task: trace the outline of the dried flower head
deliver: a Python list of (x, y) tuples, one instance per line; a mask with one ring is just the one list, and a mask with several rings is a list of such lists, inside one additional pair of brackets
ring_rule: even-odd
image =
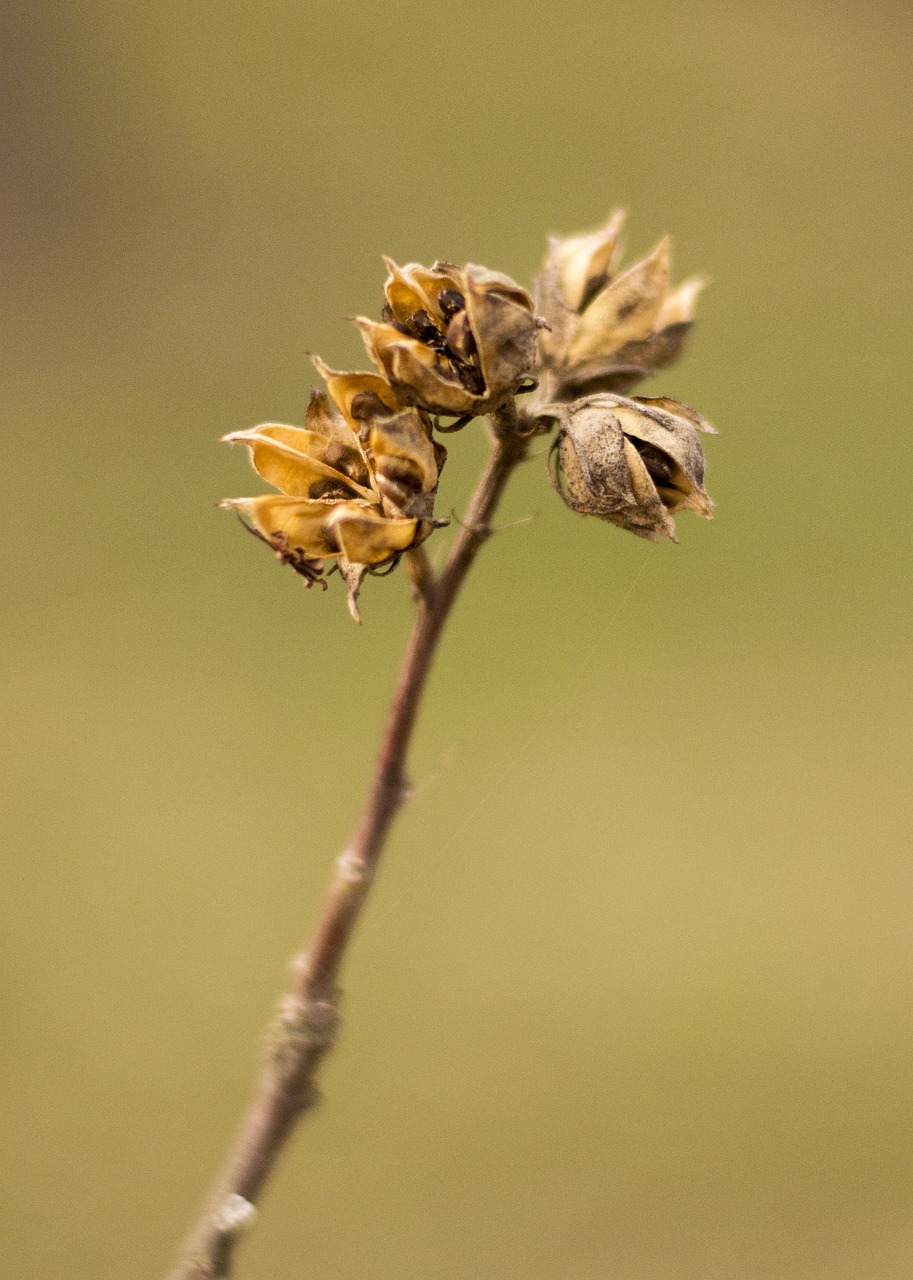
[(712, 517), (712, 503), (704, 487), (705, 461), (698, 433), (716, 431), (689, 406), (667, 398), (627, 398), (619, 395), (599, 394), (551, 410), (558, 423), (558, 433), (551, 452), (553, 483), (567, 505), (578, 513), (595, 515), (649, 540), (664, 536), (676, 541), (673, 514), (687, 508), (707, 518)]
[(400, 402), (432, 413), (465, 419), (493, 411), (518, 392), (532, 389), (537, 331), (540, 327), (529, 294), (507, 276), (472, 264), (462, 267), (439, 261), (430, 269), (414, 264), (402, 268), (385, 258), (389, 270), (382, 323), (357, 317), (369, 356), (387, 380)]
[[(675, 536), (673, 515), (687, 508), (709, 518), (713, 507), (704, 488), (704, 459), (698, 432), (714, 430), (698, 414), (677, 401), (660, 398), (629, 399), (622, 393), (641, 378), (675, 358), (691, 325), (700, 279), (670, 290), (669, 239), (628, 270), (619, 272), (619, 237), (623, 216), (619, 211), (597, 232), (553, 241), (537, 286), (538, 317), (530, 295), (509, 277), (477, 265), (398, 266), (389, 259), (382, 321), (355, 318), (376, 371), (338, 371), (313, 358), (328, 392), (312, 393), (304, 428), (269, 424), (223, 437), (247, 447), (255, 470), (278, 492), (223, 503), (247, 519), (252, 530), (311, 585), (337, 570), (347, 583), (350, 612), (358, 619), (357, 595), (366, 574), (393, 568), (441, 523), (433, 517), (439, 479), (447, 454), (434, 432), (456, 430), (477, 415), (492, 414), (499, 442), (513, 438), (516, 461), (525, 455), (527, 436), (559, 426), (551, 457), (554, 483), (567, 505), (579, 513), (596, 515), (648, 539)], [(422, 557), (409, 558), (416, 597), (426, 601), (433, 596), (434, 574)], [(542, 387), (522, 411), (512, 398), (538, 387)], [(440, 417), (457, 420), (442, 427)]]
[(447, 455), (445, 447), (433, 439), (431, 419), (427, 413), (412, 405), (402, 406), (384, 378), (378, 374), (332, 371), (316, 356), (313, 363), (327, 383), (330, 394), (343, 415), (344, 423), (350, 434), (356, 436), (372, 474), (386, 514), (392, 516), (408, 515), (431, 521), (439, 477)]
[(565, 239), (551, 239), (549, 255), (537, 281), (536, 306), (549, 324), (550, 332), (543, 340), (544, 362), (553, 376), (552, 399), (567, 400), (599, 392), (626, 392), (648, 374), (673, 362), (680, 353), (693, 322), (696, 297), (706, 281), (696, 277), (670, 291), (670, 238), (665, 236), (648, 256), (619, 273), (619, 237), (625, 213), (619, 210), (598, 231)]
[[(359, 621), (357, 598), (365, 574), (386, 565), (394, 565), (401, 554), (427, 537), (434, 525), (414, 509), (436, 485), (439, 467), (434, 445), (416, 422), (397, 407), (386, 385), (375, 386), (375, 375), (325, 373), (338, 408), (322, 393), (313, 393), (307, 411), (305, 429), (271, 423), (223, 437), (227, 442), (247, 445), (255, 471), (281, 492), (249, 498), (228, 499), (222, 504), (248, 518), (255, 532), (304, 578), (307, 585), (322, 581), (328, 561), (347, 583), (350, 612)], [(359, 409), (366, 409), (362, 432), (355, 433)], [(382, 464), (379, 474), (372, 448), (378, 447)]]

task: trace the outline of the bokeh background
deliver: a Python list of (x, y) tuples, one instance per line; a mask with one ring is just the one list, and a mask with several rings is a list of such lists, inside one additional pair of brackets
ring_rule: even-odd
[[(364, 363), (348, 314), (377, 312), (384, 251), (404, 260), (475, 259), (529, 282), (549, 233), (581, 231), (626, 205), (631, 254), (674, 232), (677, 279), (700, 270), (713, 278), (688, 357), (643, 389), (694, 402), (722, 431), (709, 445), (715, 523), (680, 518), (681, 545), (652, 546), (562, 508), (537, 460), (513, 484), (502, 517), (509, 527), (486, 548), (444, 642), (413, 753), (417, 799), (402, 816), (345, 976), (345, 1033), (324, 1074), (326, 1101), (284, 1157), (238, 1276), (581, 1280), (900, 1280), (913, 1268), (913, 933), (911, 929), (909, 568), (912, 11), (902, 5), (643, 0), (441, 5), (78, 0), (14, 2), (5, 12), (4, 143), (5, 694), (2, 1107), (6, 1137), (0, 1270), (21, 1277), (158, 1276), (196, 1210), (248, 1096), (262, 1028), (355, 816), (410, 620), (404, 575), (367, 585), (362, 629), (349, 622), (339, 587), (310, 595), (215, 503), (256, 489), (244, 457), (216, 440), (261, 420), (301, 421), (316, 351), (340, 368)], [(442, 505), (460, 511), (487, 447), (478, 423), (453, 440)]]

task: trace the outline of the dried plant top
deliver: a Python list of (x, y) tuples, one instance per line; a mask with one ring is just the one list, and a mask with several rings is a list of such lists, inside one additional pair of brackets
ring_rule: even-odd
[[(532, 297), (509, 277), (477, 265), (398, 266), (388, 259), (381, 320), (355, 318), (376, 372), (340, 372), (313, 360), (328, 390), (312, 393), (303, 427), (267, 424), (223, 438), (247, 446), (254, 470), (279, 492), (223, 502), (311, 586), (337, 570), (347, 585), (350, 611), (358, 621), (358, 594), (366, 574), (388, 573), (444, 522), (433, 517), (439, 479), (448, 452), (435, 435), (456, 432), (477, 416), (491, 415), (496, 435), (530, 436), (556, 430), (549, 461), (553, 485), (572, 511), (601, 518), (645, 538), (675, 537), (673, 515), (688, 508), (709, 519), (713, 507), (704, 487), (705, 462), (699, 434), (714, 429), (692, 408), (668, 398), (628, 398), (636, 383), (679, 357), (690, 329), (701, 278), (671, 288), (669, 238), (628, 269), (619, 271), (621, 212), (616, 212), (601, 230), (552, 242)], [(531, 394), (520, 409), (514, 398)]]

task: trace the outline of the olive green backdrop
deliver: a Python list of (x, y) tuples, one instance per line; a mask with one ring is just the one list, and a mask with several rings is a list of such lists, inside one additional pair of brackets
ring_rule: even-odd
[[(511, 485), (502, 532), (485, 550), (441, 650), (413, 755), (418, 796), (401, 819), (346, 973), (344, 1036), (325, 1073), (325, 1103), (283, 1159), (238, 1274), (275, 1280), (501, 1280), (899, 1280), (911, 1273), (913, 932), (911, 928), (909, 568), (911, 204), (910, 10), (900, 4), (593, 2), (436, 5), (168, 0), (33, 3), (6, 11), (4, 378), (6, 720), (2, 1076), (5, 1140), (0, 1271), (39, 1280), (157, 1276), (190, 1221), (249, 1092), (259, 1035), (357, 811), (410, 617), (404, 574), (366, 586), (363, 629), (349, 622), (339, 585), (310, 594), (214, 504), (259, 489), (242, 456), (217, 438), (262, 420), (302, 421), (314, 350), (339, 367), (364, 364), (348, 314), (378, 311), (384, 251), (404, 260), (472, 259), (530, 281), (548, 233), (585, 230), (625, 204), (632, 254), (674, 232), (677, 279), (699, 270), (713, 277), (688, 357), (643, 389), (693, 402), (722, 430), (708, 445), (715, 523), (680, 518), (681, 545), (652, 546), (561, 507), (538, 459)], [(486, 449), (480, 423), (454, 438), (440, 506), (460, 512)]]

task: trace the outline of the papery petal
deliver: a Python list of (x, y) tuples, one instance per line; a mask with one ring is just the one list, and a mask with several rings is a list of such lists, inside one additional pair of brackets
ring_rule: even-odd
[(680, 285), (666, 297), (658, 314), (655, 327), (660, 330), (672, 325), (691, 323), (694, 319), (697, 297), (710, 281), (705, 277), (694, 277)]
[(417, 287), (421, 288), (428, 299), (433, 317), (440, 323), (446, 323), (445, 311), (440, 302), (440, 295), (446, 291), (462, 294), (465, 288), (464, 270), (452, 263), (438, 261), (430, 269), (417, 264), (412, 264), (404, 269)]
[(626, 393), (652, 371), (643, 365), (622, 362), (624, 352), (615, 354), (593, 358), (562, 369), (555, 399), (564, 402), (588, 399), (595, 395), (605, 393)]
[(619, 235), (625, 216), (624, 210), (618, 209), (612, 214), (607, 223), (596, 231), (564, 239), (554, 238), (550, 240), (550, 257), (554, 261), (565, 303), (574, 311), (580, 310), (599, 288), (607, 282), (615, 272), (619, 250)]
[[(395, 514), (420, 515), (430, 519), (434, 492), (437, 486), (439, 467), (435, 447), (430, 435), (430, 426), (417, 408), (410, 408), (384, 419), (379, 419), (372, 424), (368, 441), (378, 485), (386, 507), (390, 506)], [(430, 500), (421, 510), (415, 509), (414, 504), (426, 494)]]
[(336, 455), (336, 461), (368, 478), (361, 453), (314, 432), (277, 424), (265, 424), (245, 432), (232, 433), (222, 438), (228, 443), (243, 443), (248, 447), (253, 468), (269, 483), (288, 496), (306, 498), (345, 498), (360, 497), (370, 501), (376, 497), (373, 491), (359, 484), (349, 475), (326, 462), (327, 453)]
[(478, 398), (468, 393), (459, 381), (450, 363), (426, 344), (402, 334), (391, 325), (379, 324), (364, 318), (356, 318), (355, 322), (360, 329), (369, 355), (384, 372), (399, 400), (404, 404), (417, 406), (433, 413), (459, 416), (472, 411), (478, 402)]
[(625, 403), (621, 397), (616, 397), (612, 410), (626, 435), (645, 442), (660, 450), (677, 464), (693, 484), (702, 486), (705, 472), (705, 459), (697, 432), (691, 423), (685, 418), (662, 409), (632, 401)]
[(225, 499), (220, 505), (235, 510), (248, 517), (257, 531), (269, 542), (279, 541), (309, 558), (321, 559), (338, 554), (339, 548), (335, 535), (330, 532), (330, 517), (345, 504), (328, 503), (280, 495), (264, 495), (259, 497), (249, 498)]
[(331, 397), (341, 411), (352, 430), (357, 434), (364, 419), (357, 402), (360, 396), (374, 398), (382, 408), (392, 412), (399, 408), (395, 395), (387, 381), (377, 373), (347, 372), (331, 370), (318, 356), (312, 356), (312, 362), (326, 382)]
[(612, 410), (626, 435), (636, 442), (641, 441), (661, 455), (657, 466), (644, 458), (664, 505), (672, 512), (688, 507), (706, 518), (712, 518), (712, 503), (704, 488), (705, 459), (696, 429), (686, 417), (641, 401), (623, 401), (617, 396)]
[(623, 432), (616, 419), (602, 411), (590, 410), (575, 413), (573, 430), (560, 430), (557, 443), (560, 473), (555, 487), (570, 507), (582, 514), (605, 515), (631, 505), (635, 500), (625, 453)]
[(574, 363), (592, 357), (615, 352), (626, 343), (645, 339), (650, 335), (669, 287), (670, 266), (669, 257), (670, 239), (666, 236), (650, 255), (618, 276), (595, 296), (582, 315), (580, 326), (567, 353), (568, 363)]
[(539, 338), (543, 362), (552, 365), (560, 364), (565, 353), (573, 341), (581, 325), (581, 317), (566, 301), (560, 279), (560, 272), (551, 252), (535, 280), (535, 313), (542, 318), (547, 326)]
[(305, 421), (307, 429), (350, 448), (355, 449), (364, 456), (357, 436), (327, 393), (315, 389), (311, 392), (305, 415)]
[(418, 310), (425, 310), (430, 316), (434, 309), (428, 297), (412, 275), (410, 268), (402, 269), (390, 258), (384, 256), (383, 260), (389, 271), (389, 276), (384, 285), (384, 291), (387, 302), (395, 319), (405, 325)]
[(627, 342), (613, 353), (613, 358), (620, 365), (638, 368), (643, 372), (626, 386), (619, 385), (608, 389), (624, 392), (637, 381), (656, 370), (670, 365), (680, 356), (693, 326), (691, 321), (678, 322), (659, 329), (643, 340)]
[(635, 504), (621, 512), (604, 518), (652, 542), (662, 535), (676, 542), (675, 526), (661, 499), (650, 475), (634, 444), (627, 437), (624, 443), (625, 453), (630, 473), (632, 487), (635, 497)]
[(373, 566), (382, 564), (398, 553), (406, 550), (415, 540), (419, 524), (417, 519), (386, 518), (371, 508), (356, 509), (341, 504), (329, 518), (329, 523), (341, 553), (349, 562)]

